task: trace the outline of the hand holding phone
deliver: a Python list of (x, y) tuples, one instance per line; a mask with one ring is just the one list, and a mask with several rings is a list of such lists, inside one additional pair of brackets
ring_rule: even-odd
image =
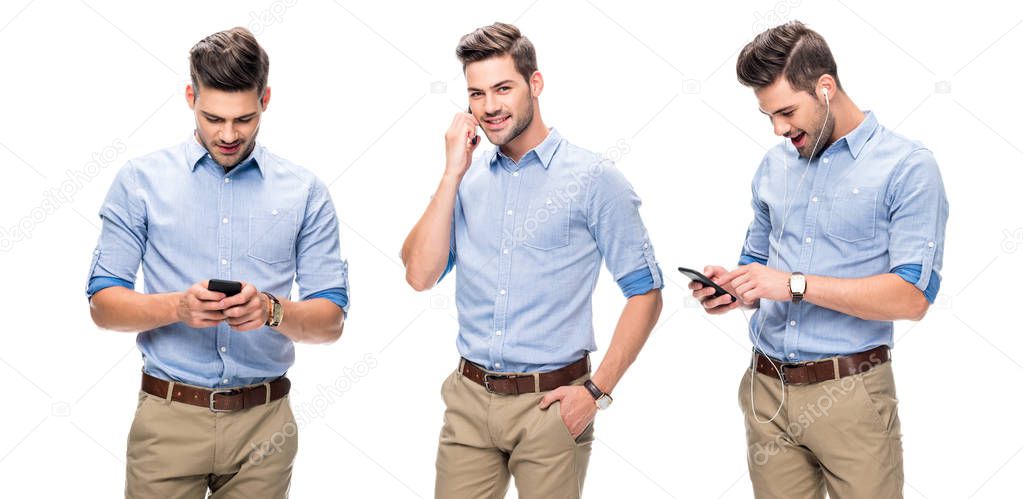
[[(689, 287), (693, 292), (693, 296), (699, 300), (710, 313), (722, 313), (739, 305), (739, 300), (734, 296), (707, 276), (695, 270), (679, 266), (678, 271), (687, 277), (692, 281)], [(717, 276), (725, 273), (724, 268), (707, 267), (712, 275)]]
[(479, 137), (476, 132), (480, 122), (470, 113), (457, 111), (448, 130), (445, 134), (446, 150), (446, 173), (460, 177), (466, 172), (471, 164), (473, 152), (479, 143)]
[(223, 293), (227, 297), (231, 297), (241, 292), (242, 288), (242, 283), (237, 281), (209, 279), (207, 289), (211, 291)]
[(219, 281), (215, 279), (197, 283), (181, 293), (175, 309), (178, 321), (190, 327), (197, 328), (205, 328), (214, 327), (227, 318), (224, 312), (224, 308), (221, 303), (227, 293), (234, 291), (236, 283), (240, 292), (240, 284), (232, 281)]
[[(475, 146), (479, 144), (480, 138), (479, 134), (477, 132), (478, 127), (474, 127), (473, 131), (473, 135), (469, 142), (470, 146)], [(471, 105), (467, 110), (468, 114), (472, 115)]]

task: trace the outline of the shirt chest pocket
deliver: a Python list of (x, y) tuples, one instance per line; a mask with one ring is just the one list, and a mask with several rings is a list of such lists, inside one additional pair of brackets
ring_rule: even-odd
[(248, 256), (257, 260), (270, 264), (281, 263), (291, 261), (294, 256), (297, 222), (295, 210), (274, 208), (272, 209), (258, 209), (250, 211), (248, 231)]
[(826, 231), (827, 235), (846, 242), (857, 242), (875, 238), (877, 190), (850, 187), (835, 193), (833, 197), (829, 220)]
[(538, 197), (530, 201), (525, 216), (522, 227), (524, 236), (523, 245), (532, 248), (545, 251), (563, 247), (569, 245), (569, 234), (571, 210), (570, 200), (562, 200), (544, 197)]

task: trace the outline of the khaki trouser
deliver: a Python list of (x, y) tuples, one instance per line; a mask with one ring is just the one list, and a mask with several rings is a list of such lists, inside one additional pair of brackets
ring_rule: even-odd
[(903, 476), (901, 434), (891, 362), (885, 362), (864, 373), (835, 380), (806, 385), (785, 385), (785, 405), (772, 423), (760, 423), (753, 418), (750, 400), (750, 383), (753, 383), (757, 415), (762, 422), (771, 419), (782, 400), (780, 380), (747, 369), (740, 385), (739, 400), (746, 420), (749, 470), (756, 498), (766, 499), (816, 499), (825, 497), (825, 491), (834, 499), (879, 499), (902, 498)]
[(206, 408), (171, 401), (140, 391), (137, 410), (128, 437), (125, 496), (129, 499), (157, 498), (166, 499), (205, 498), (208, 488), (213, 499), (244, 498), (284, 498), (288, 496), (293, 461), (297, 451), (297, 427), (287, 397), (259, 406), (240, 411), (215, 413)]
[[(437, 471), (435, 499), (487, 499), (504, 498), (508, 489), (510, 476), (514, 476), (520, 498), (563, 499), (580, 498), (594, 435), (593, 424), (589, 425), (578, 438), (573, 439), (560, 416), (560, 405), (557, 401), (544, 411), (537, 406), (546, 392), (515, 395), (489, 394), (484, 387), (466, 378), (457, 370), (447, 378), (442, 387), (442, 395), (446, 405), (436, 464)], [(588, 375), (571, 383), (578, 386), (588, 379)]]

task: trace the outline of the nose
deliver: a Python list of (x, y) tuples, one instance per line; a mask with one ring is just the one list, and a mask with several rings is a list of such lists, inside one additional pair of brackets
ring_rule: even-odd
[(497, 99), (494, 95), (486, 95), (484, 102), (484, 112), (487, 114), (492, 115), (496, 113), (500, 110), (500, 105)]
[(223, 126), (220, 134), (221, 136), (221, 140), (226, 143), (232, 143), (236, 141), (238, 137), (237, 131), (233, 125), (228, 123)]
[(774, 129), (774, 133), (779, 136), (784, 136), (791, 132), (791, 127), (788, 122), (777, 118), (772, 118), (772, 122)]

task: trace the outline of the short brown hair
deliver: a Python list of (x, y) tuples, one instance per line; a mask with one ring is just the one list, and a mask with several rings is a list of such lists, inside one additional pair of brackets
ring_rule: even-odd
[(738, 79), (743, 85), (757, 89), (772, 85), (782, 74), (794, 89), (815, 93), (816, 83), (820, 76), (828, 74), (834, 78), (837, 86), (841, 88), (836, 63), (828, 46), (822, 36), (798, 21), (792, 21), (785, 24), (763, 31), (742, 49), (737, 61), (736, 69)]
[(269, 69), (268, 56), (248, 29), (241, 27), (231, 29), (212, 34), (195, 44), (190, 51), (190, 73), (194, 92), (198, 93), (200, 85), (225, 91), (240, 91), (257, 90), (257, 94), (261, 97), (266, 89)]
[(468, 64), (499, 56), (510, 55), (514, 62), (517, 70), (524, 78), (528, 82), (532, 75), (537, 69), (536, 55), (534, 47), (530, 40), (521, 34), (518, 28), (510, 24), (497, 22), (492, 25), (481, 27), (463, 36), (460, 40), (456, 49), (456, 55), (463, 66), (463, 72)]

